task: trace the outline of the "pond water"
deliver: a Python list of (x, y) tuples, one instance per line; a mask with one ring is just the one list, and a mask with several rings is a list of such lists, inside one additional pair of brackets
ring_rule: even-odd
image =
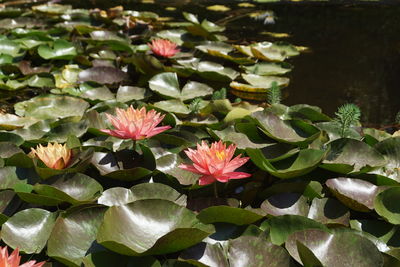
[[(105, 8), (121, 4), (130, 9), (143, 10), (152, 10), (158, 13), (181, 19), (181, 11), (193, 12), (212, 21), (220, 21), (226, 23), (228, 36), (239, 43), (246, 43), (272, 39), (262, 32), (279, 32), (291, 34), (288, 38), (282, 39), (293, 44), (310, 47), (310, 51), (288, 61), (294, 65), (294, 69), (289, 75), (291, 82), (285, 92), (287, 96), (283, 102), (288, 105), (302, 103), (320, 106), (328, 115), (333, 115), (339, 105), (350, 102), (357, 104), (362, 109), (362, 121), (369, 126), (376, 126), (394, 123), (396, 113), (400, 111), (400, 4), (361, 3), (349, 5), (318, 2), (296, 3), (278, 3), (258, 4), (251, 8), (237, 7), (240, 2), (230, 1), (158, 1), (154, 4), (146, 4), (129, 1), (92, 1), (61, 1), (72, 5), (88, 8), (98, 7)], [(272, 10), (277, 17), (274, 24), (264, 24), (262, 20), (256, 20), (244, 15), (259, 10)], [(224, 4), (232, 9), (226, 12), (215, 12), (207, 10), (206, 7), (215, 4)], [(166, 11), (165, 8), (171, 6), (177, 7), (175, 11)]]

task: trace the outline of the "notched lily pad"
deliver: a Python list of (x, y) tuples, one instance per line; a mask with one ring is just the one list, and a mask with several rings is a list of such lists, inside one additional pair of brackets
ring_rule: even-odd
[(15, 113), (20, 116), (31, 117), (42, 120), (48, 119), (52, 119), (69, 117), (74, 116), (81, 117), (89, 106), (89, 104), (84, 100), (72, 97), (66, 96), (46, 95), (48, 96), (38, 96), (26, 101), (20, 102), (14, 105)]
[(108, 209), (104, 217), (104, 221), (100, 227), (97, 237), (97, 241), (102, 245), (113, 251), (117, 252), (121, 254), (137, 256), (147, 254), (163, 254), (178, 251), (189, 247), (199, 242), (207, 236), (214, 232), (214, 227), (210, 225), (204, 225), (197, 220), (194, 213), (185, 208), (167, 200), (139, 200), (132, 203), (120, 206), (114, 206)]
[(349, 226), (350, 214), (349, 210), (338, 201), (334, 199), (330, 198), (324, 198), (320, 199), (318, 198), (314, 198), (310, 207), (307, 218), (309, 218), (327, 225), (338, 225)]
[(344, 266), (357, 266), (368, 267), (383, 266), (383, 259), (379, 251), (371, 241), (359, 235), (347, 231), (331, 233), (315, 229), (309, 229), (297, 232), (290, 235), (285, 245), (286, 248), (294, 259), (301, 264), (305, 264), (300, 257), (298, 250), (298, 246), (296, 242), (299, 242), (311, 251), (312, 254), (325, 266), (331, 266), (335, 267)]
[(99, 171), (101, 175), (111, 178), (120, 180), (129, 181), (133, 181), (144, 177), (150, 175), (155, 168), (155, 160), (153, 155), (151, 151), (147, 147), (141, 146), (142, 150), (142, 154), (138, 154), (137, 152), (128, 150), (124, 150), (118, 151), (114, 153), (110, 152), (94, 152), (92, 159), (92, 163)]
[(13, 215), (2, 227), (2, 240), (9, 246), (13, 248), (17, 247), (22, 251), (26, 253), (40, 253), (45, 246), (49, 237), (57, 216), (57, 213), (53, 213), (39, 208), (32, 208), (30, 209), (23, 210)]
[(307, 216), (309, 209), (306, 198), (300, 194), (296, 193), (280, 193), (282, 194), (277, 194), (270, 197), (264, 201), (261, 205), (261, 209), (265, 211), (266, 213), (274, 216), (287, 215), (296, 215)]
[(371, 211), (374, 207), (373, 202), (375, 197), (379, 192), (379, 188), (375, 185), (369, 182), (363, 180), (351, 178), (334, 178), (326, 181), (326, 184), (333, 194), (345, 205), (350, 208), (354, 210), (363, 212), (367, 212)]
[(149, 85), (150, 89), (159, 93), (160, 94), (169, 98), (177, 98), (183, 101), (191, 99), (198, 97), (205, 96), (212, 94), (213, 89), (207, 85), (199, 82), (189, 81), (181, 90), (179, 86), (178, 78), (176, 73), (167, 72), (165, 73), (158, 74), (149, 80)]
[(79, 77), (79, 81), (84, 82), (93, 81), (97, 83), (104, 84), (109, 84), (118, 83), (124, 80), (128, 79), (128, 74), (116, 68), (112, 67), (102, 66), (97, 66), (99, 67), (94, 67), (81, 71), (78, 76)]

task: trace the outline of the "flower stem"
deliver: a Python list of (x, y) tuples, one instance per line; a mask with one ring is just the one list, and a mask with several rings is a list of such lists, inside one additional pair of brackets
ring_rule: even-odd
[(214, 182), (214, 186), (213, 184), (214, 190), (214, 194), (215, 198), (218, 198), (218, 193), (217, 182)]

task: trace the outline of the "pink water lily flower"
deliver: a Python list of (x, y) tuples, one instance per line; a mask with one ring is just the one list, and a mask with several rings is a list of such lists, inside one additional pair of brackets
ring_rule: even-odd
[(210, 148), (204, 140), (202, 143), (197, 145), (197, 150), (189, 149), (185, 151), (186, 155), (193, 161), (193, 165), (187, 164), (180, 164), (179, 167), (185, 170), (202, 175), (199, 180), (199, 185), (205, 185), (213, 183), (217, 181), (225, 183), (232, 179), (240, 179), (250, 177), (250, 174), (242, 172), (235, 172), (233, 171), (246, 163), (250, 159), (247, 157), (242, 157), (239, 155), (232, 159), (233, 156), (236, 149), (236, 145), (232, 144), (227, 148), (225, 144), (221, 141), (212, 143)]
[(18, 248), (15, 249), (9, 257), (8, 253), (8, 249), (6, 245), (4, 248), (0, 246), (0, 267), (40, 267), (44, 265), (45, 261), (37, 263), (33, 260), (27, 262), (21, 265), (19, 265), (21, 258)]
[(116, 117), (109, 114), (106, 114), (107, 117), (112, 124), (116, 130), (102, 129), (101, 131), (108, 134), (122, 139), (126, 139), (139, 140), (152, 137), (153, 136), (171, 128), (170, 126), (155, 127), (164, 119), (165, 115), (162, 115), (154, 110), (147, 111), (143, 106), (141, 109), (136, 109), (131, 106), (126, 110), (116, 108)]
[(70, 163), (72, 156), (72, 151), (68, 148), (67, 148), (66, 144), (62, 145), (54, 141), (54, 144), (50, 143), (45, 147), (40, 144), (35, 149), (31, 148), (30, 156), (39, 158), (47, 167), (58, 170), (66, 168)]
[(153, 39), (151, 44), (148, 44), (148, 45), (151, 49), (153, 53), (159, 56), (165, 57), (168, 58), (173, 56), (180, 51), (177, 47), (177, 44), (169, 40), (163, 39)]

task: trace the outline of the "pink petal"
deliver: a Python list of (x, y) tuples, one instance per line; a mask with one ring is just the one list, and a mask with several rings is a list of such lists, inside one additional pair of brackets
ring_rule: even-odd
[(216, 180), (213, 176), (207, 175), (205, 175), (199, 178), (199, 185), (207, 185), (215, 182)]
[(188, 164), (180, 164), (178, 167), (185, 170), (198, 174), (204, 174), (204, 173), (198, 170), (193, 166)]
[(230, 173), (226, 173), (220, 176), (217, 176), (216, 179), (221, 182), (227, 182), (231, 179), (238, 179), (247, 178), (251, 176), (252, 175), (247, 173), (241, 172), (228, 172)]
[(146, 137), (149, 138), (160, 133), (169, 129), (173, 127), (170, 126), (164, 126), (160, 127), (157, 127), (153, 129), (153, 130), (148, 133), (147, 133)]
[(224, 172), (231, 172), (243, 165), (251, 158), (247, 157), (243, 157), (242, 159), (241, 155), (240, 155), (236, 157), (227, 164), (224, 169)]

